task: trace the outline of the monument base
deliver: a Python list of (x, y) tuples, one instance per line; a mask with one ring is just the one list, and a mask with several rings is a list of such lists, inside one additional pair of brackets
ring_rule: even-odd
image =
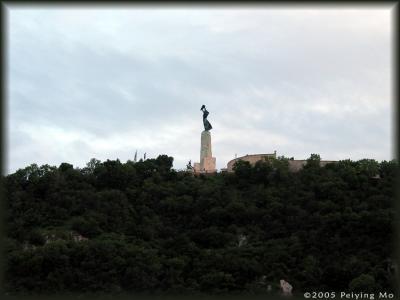
[(210, 131), (204, 130), (201, 134), (200, 160), (200, 163), (194, 163), (194, 171), (197, 173), (215, 173), (216, 171), (216, 158), (212, 156), (211, 135)]
[(199, 173), (200, 171), (200, 163), (194, 163), (194, 172)]
[(206, 159), (205, 160), (205, 167), (201, 168), (201, 164), (199, 163), (194, 163), (194, 167), (193, 169), (194, 173), (213, 173), (217, 172), (216, 167), (215, 169), (216, 162), (216, 158), (214, 157), (210, 157)]
[(216, 172), (216, 158), (214, 157), (204, 157), (203, 160), (202, 165), (203, 163), (202, 170), (205, 172)]

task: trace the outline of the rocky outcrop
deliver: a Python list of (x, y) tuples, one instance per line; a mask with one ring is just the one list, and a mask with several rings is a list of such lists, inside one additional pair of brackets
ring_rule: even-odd
[(282, 295), (285, 296), (290, 296), (292, 295), (292, 291), (293, 287), (286, 281), (282, 279), (280, 281), (280, 286), (282, 290)]

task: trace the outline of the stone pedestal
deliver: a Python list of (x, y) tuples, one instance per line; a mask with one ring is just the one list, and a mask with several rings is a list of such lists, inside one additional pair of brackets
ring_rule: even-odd
[(216, 172), (216, 158), (212, 157), (211, 136), (210, 132), (208, 131), (203, 131), (201, 134), (201, 138), (200, 159), (200, 163), (196, 163), (194, 164), (194, 168), (195, 172), (200, 172), (209, 173)]
[(200, 163), (196, 163), (198, 162), (194, 163), (194, 171), (197, 173), (201, 172), (200, 171)]

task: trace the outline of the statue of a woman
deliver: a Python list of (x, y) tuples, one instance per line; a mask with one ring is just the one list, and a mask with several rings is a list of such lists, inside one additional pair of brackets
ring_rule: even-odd
[(205, 105), (202, 105), (201, 109), (203, 112), (203, 122), (205, 131), (208, 131), (212, 129), (212, 127), (210, 123), (207, 119), (207, 117), (209, 113), (206, 109)]

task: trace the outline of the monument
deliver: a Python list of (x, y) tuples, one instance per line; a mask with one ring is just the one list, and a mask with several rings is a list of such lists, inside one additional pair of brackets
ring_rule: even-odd
[(212, 156), (211, 135), (210, 131), (212, 127), (210, 123), (207, 119), (209, 113), (206, 109), (205, 105), (202, 105), (201, 110), (203, 113), (203, 120), (204, 130), (201, 134), (200, 162), (194, 164), (194, 168), (195, 172), (200, 173), (212, 173), (216, 172), (216, 158)]

